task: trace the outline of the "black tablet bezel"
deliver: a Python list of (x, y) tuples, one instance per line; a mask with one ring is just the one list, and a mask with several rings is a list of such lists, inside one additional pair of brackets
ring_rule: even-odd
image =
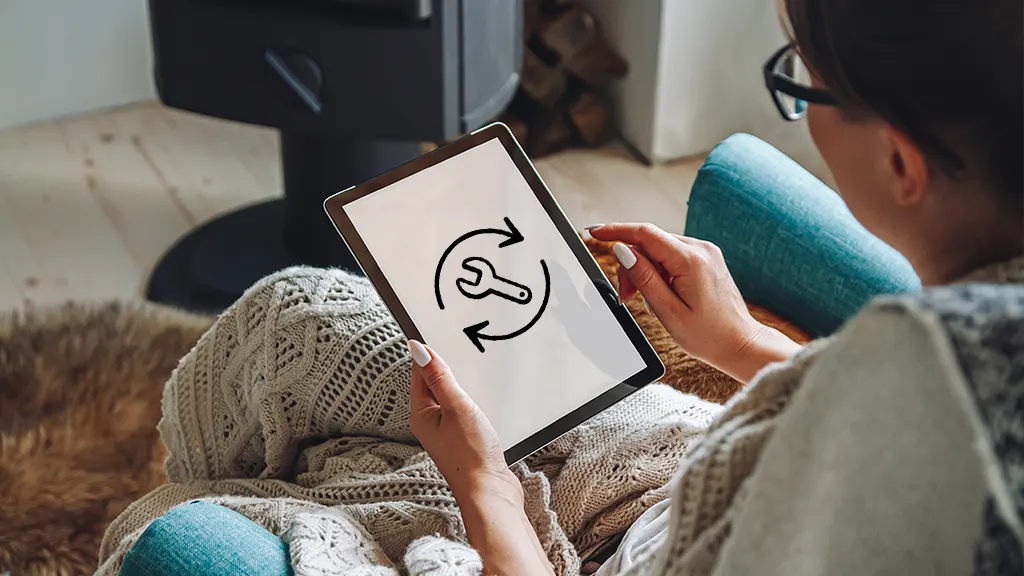
[(543, 447), (587, 420), (664, 375), (665, 369), (660, 359), (625, 306), (619, 303), (616, 290), (610, 283), (507, 126), (495, 123), (400, 166), (371, 180), (338, 193), (324, 200), (324, 208), (365, 274), (375, 287), (388, 309), (408, 337), (423, 341), (423, 337), (399, 299), (344, 210), (345, 205), (490, 140), (497, 139), (505, 149), (587, 274), (602, 295), (611, 312), (645, 363), (645, 367), (635, 374), (505, 451), (505, 459), (511, 465)]

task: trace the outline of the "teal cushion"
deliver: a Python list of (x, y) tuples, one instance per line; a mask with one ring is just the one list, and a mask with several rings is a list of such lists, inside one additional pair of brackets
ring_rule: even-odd
[(753, 136), (740, 134), (730, 137), (714, 149), (699, 172), (689, 200), (685, 234), (715, 243), (721, 248), (732, 275), (745, 298), (772, 311), (804, 328), (814, 336), (830, 335), (876, 295), (920, 290), (920, 282), (909, 263), (897, 252), (860, 225), (837, 194), (783, 153)]

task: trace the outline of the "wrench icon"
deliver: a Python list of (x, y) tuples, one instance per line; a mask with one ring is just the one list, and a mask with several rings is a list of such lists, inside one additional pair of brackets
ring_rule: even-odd
[(497, 275), (492, 264), (486, 259), (479, 257), (471, 257), (463, 260), (462, 267), (473, 275), (470, 279), (463, 277), (456, 279), (456, 284), (461, 293), (468, 298), (475, 299), (481, 299), (489, 295), (493, 294), (519, 304), (526, 304), (532, 299), (530, 288)]

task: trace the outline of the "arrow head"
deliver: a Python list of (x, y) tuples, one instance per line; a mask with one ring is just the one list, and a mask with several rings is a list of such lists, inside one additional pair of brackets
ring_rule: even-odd
[(489, 325), (489, 321), (484, 321), (464, 328), (464, 332), (470, 340), (481, 353), (485, 351), (481, 341), (482, 337), (481, 331), (487, 326)]
[(503, 248), (523, 241), (525, 238), (513, 224), (508, 217), (504, 217), (504, 221), (509, 229), (510, 233), (508, 239), (499, 244), (499, 248)]

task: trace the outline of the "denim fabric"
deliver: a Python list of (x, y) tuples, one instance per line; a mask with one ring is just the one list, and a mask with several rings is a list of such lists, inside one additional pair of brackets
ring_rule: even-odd
[(227, 508), (202, 502), (196, 502), (173, 508), (150, 525), (128, 553), (119, 572), (120, 576), (215, 576), (251, 575), (256, 576), (287, 576), (292, 574), (290, 558), (286, 545), (280, 538), (243, 516)]
[(775, 148), (752, 136), (741, 134), (730, 137), (712, 151), (698, 175), (689, 200), (686, 234), (718, 244), (741, 292), (748, 301), (758, 304), (797, 324), (815, 336), (832, 334), (874, 296), (920, 290), (920, 281), (908, 263), (900, 254), (859, 225), (837, 194)]

